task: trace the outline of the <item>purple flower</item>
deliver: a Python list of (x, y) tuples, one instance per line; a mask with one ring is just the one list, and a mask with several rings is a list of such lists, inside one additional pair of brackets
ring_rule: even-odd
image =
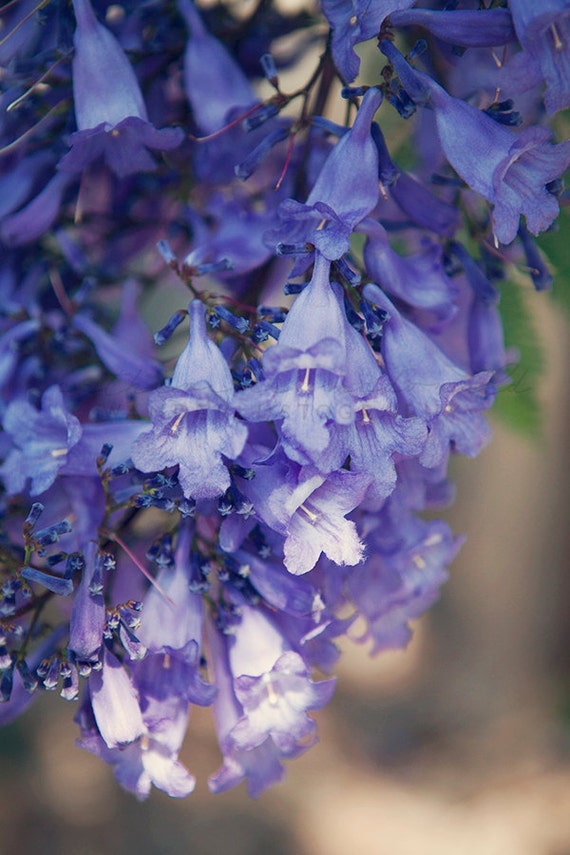
[(214, 133), (225, 125), (229, 111), (242, 108), (242, 112), (258, 100), (247, 78), (239, 66), (226, 50), (222, 43), (207, 31), (192, 0), (178, 0), (178, 7), (186, 22), (189, 32), (189, 36), (184, 56), (184, 80), (186, 93), (197, 125), (204, 134)]
[(74, 38), (75, 51), (72, 64), (74, 102), (78, 132), (70, 136), (71, 150), (60, 162), (59, 167), (63, 172), (80, 172), (92, 161), (103, 156), (113, 171), (120, 177), (141, 171), (153, 170), (157, 165), (146, 149), (170, 150), (180, 145), (184, 137), (182, 129), (169, 129), (157, 130), (149, 123), (146, 108), (136, 76), (120, 45), (110, 31), (97, 21), (89, 0), (73, 0), (77, 26)]
[(310, 241), (329, 260), (339, 259), (349, 248), (349, 239), (356, 226), (376, 205), (379, 197), (378, 176), (378, 153), (371, 134), (371, 122), (382, 100), (380, 91), (372, 87), (366, 92), (352, 127), (336, 144), (327, 158), (304, 205), (291, 199), (284, 201), (277, 210), (282, 223), (279, 229), (270, 233), (272, 238), (278, 234), (288, 242)]
[(327, 680), (316, 684), (312, 682), (307, 667), (299, 654), (292, 651), (285, 638), (267, 616), (259, 609), (243, 604), (240, 608), (240, 622), (235, 625), (229, 645), (229, 659), (236, 697), (243, 709), (243, 715), (228, 734), (228, 741), (238, 750), (248, 750), (258, 747), (270, 737), (280, 752), (286, 756), (297, 751), (314, 735), (316, 724), (307, 714), (310, 710), (319, 709), (328, 703), (334, 689), (335, 680)]
[[(189, 708), (188, 702), (169, 694), (161, 700), (146, 700), (143, 716), (144, 732), (140, 738), (125, 745), (109, 747), (102, 736), (87, 694), (77, 717), (81, 730), (81, 738), (77, 741), (80, 747), (99, 757), (112, 766), (115, 776), (121, 785), (140, 799), (146, 798), (150, 793), (152, 784), (172, 797), (183, 798), (194, 790), (195, 780), (177, 758), (187, 729)], [(146, 666), (146, 661), (136, 666), (140, 669)], [(167, 675), (167, 669), (163, 669), (163, 674)]]
[(491, 406), (497, 389), (490, 383), (492, 372), (483, 372), (471, 377), (461, 368), (451, 362), (429, 337), (399, 313), (394, 306), (376, 285), (366, 285), (363, 295), (388, 313), (382, 341), (382, 353), (388, 375), (400, 397), (412, 415), (418, 416), (428, 423), (429, 432), (426, 444), (419, 458), (423, 466), (434, 467), (446, 460), (450, 441), (459, 452), (474, 457), (490, 438), (489, 428), (481, 412)]
[(470, 187), (494, 205), (493, 230), (498, 240), (508, 245), (517, 234), (520, 214), (525, 214), (528, 230), (535, 235), (548, 228), (558, 214), (559, 206), (556, 198), (546, 186), (562, 175), (570, 163), (570, 141), (554, 145), (549, 144), (550, 133), (546, 128), (534, 126), (524, 129), (518, 137), (472, 105), (451, 96), (428, 76), (411, 68), (394, 46), (388, 42), (382, 42), (382, 49), (394, 66), (403, 85), (413, 99), (428, 103), (434, 110), (437, 129), (442, 148), (449, 162)]
[(463, 541), (453, 539), (447, 524), (438, 521), (424, 522), (410, 515), (403, 516), (398, 514), (392, 520), (389, 513), (384, 512), (377, 528), (371, 537), (371, 556), (363, 565), (350, 571), (347, 582), (351, 598), (367, 625), (366, 632), (358, 639), (363, 642), (371, 640), (373, 655), (383, 650), (405, 647), (411, 638), (410, 620), (418, 618), (438, 598), (440, 586), (447, 580), (447, 566), (454, 558)]
[(510, 0), (509, 4), (517, 36), (523, 48), (524, 64), (528, 75), (532, 77), (532, 70), (535, 66), (546, 86), (544, 98), (547, 111), (553, 113), (570, 105), (570, 10), (567, 0), (550, 0), (544, 3), (538, 3), (534, 0)]
[[(137, 671), (139, 688), (147, 696), (157, 697), (157, 687), (164, 686), (171, 693), (201, 705), (210, 705), (215, 695), (215, 689), (200, 678), (199, 667), (202, 644), (203, 608), (202, 595), (190, 591), (193, 527), (186, 521), (181, 525), (173, 565), (162, 568), (157, 578), (157, 587), (150, 587), (143, 604), (141, 627), (137, 633), (139, 640), (155, 655), (150, 658), (156, 663), (155, 669), (150, 662)], [(157, 668), (160, 673), (163, 668), (169, 672), (160, 680), (153, 679)]]
[[(291, 458), (304, 462), (326, 452), (330, 442), (329, 423), (350, 424), (354, 419), (353, 399), (343, 386), (343, 378), (347, 370), (347, 336), (354, 333), (347, 320), (341, 303), (329, 280), (330, 263), (317, 252), (313, 275), (310, 283), (295, 301), (285, 321), (277, 344), (265, 351), (263, 362), (265, 380), (237, 394), (235, 407), (249, 421), (277, 420), (285, 451)], [(339, 467), (342, 461), (336, 459), (329, 461), (328, 471)], [(374, 384), (375, 375), (368, 385)]]
[(89, 678), (89, 689), (94, 718), (103, 741), (108, 748), (119, 748), (135, 741), (144, 734), (144, 724), (135, 689), (127, 673), (118, 660), (108, 649), (104, 647), (102, 670), (93, 670)]
[[(354, 523), (344, 517), (361, 502), (371, 480), (369, 473), (357, 474), (343, 469), (326, 476), (313, 467), (301, 467), (285, 459), (282, 454), (276, 453), (268, 462), (252, 466), (256, 474), (254, 478), (243, 485), (243, 491), (253, 503), (257, 517), (273, 530), (284, 537), (284, 563), (290, 573), (300, 575), (311, 571), (322, 552), (338, 565), (359, 563), (363, 559), (364, 548)], [(238, 521), (237, 531), (222, 533), (228, 548), (237, 548), (252, 526), (245, 527), (242, 521)], [(226, 521), (235, 530), (234, 516)]]
[(214, 702), (214, 710), (218, 739), (223, 756), (222, 766), (209, 779), (210, 792), (220, 793), (236, 786), (243, 780), (247, 780), (248, 794), (255, 799), (268, 787), (280, 781), (284, 773), (281, 754), (270, 737), (256, 747), (248, 750), (238, 748), (230, 735), (243, 716), (243, 710), (236, 696), (228, 658), (227, 644), (230, 637), (223, 635), (209, 623), (208, 639), (214, 665), (217, 696)]
[(396, 27), (409, 26), (421, 26), (442, 40), (455, 46), (472, 47), (498, 46), (516, 40), (510, 10), (499, 8), (492, 9), (455, 10), (408, 9), (392, 13), (390, 17), (391, 24)]
[(361, 225), (358, 231), (364, 233), (367, 238), (364, 250), (364, 257), (367, 273), (393, 296), (412, 307), (433, 311), (439, 320), (444, 320), (450, 317), (455, 311), (453, 299), (456, 295), (456, 289), (452, 281), (444, 272), (441, 247), (437, 244), (427, 242), (421, 253), (402, 257), (391, 248), (386, 231), (379, 223), (367, 219)]
[(247, 436), (247, 428), (234, 416), (233, 399), (233, 381), (225, 359), (214, 343), (209, 339), (206, 328), (204, 306), (197, 300), (190, 303), (190, 340), (177, 362), (170, 386), (155, 390), (149, 397), (149, 408), (153, 429), (141, 435), (134, 443), (132, 457), (135, 466), (144, 472), (158, 471), (166, 467), (179, 465), (179, 480), (186, 498), (211, 498), (223, 494), (230, 484), (230, 477), (221, 455), (233, 460), (242, 452)]
[(9, 495), (23, 491), (27, 480), (31, 478), (30, 495), (39, 495), (49, 488), (66, 462), (69, 451), (79, 442), (82, 431), (79, 421), (66, 410), (61, 389), (57, 386), (51, 386), (43, 394), (39, 411), (27, 401), (21, 399), (11, 402), (6, 410), (3, 421), (3, 428), (11, 437), (13, 445), (1, 467), (1, 473)]
[(372, 38), (379, 33), (381, 25), (385, 18), (398, 10), (406, 9), (413, 5), (414, 0), (321, 0), (323, 12), (332, 28), (332, 49), (335, 65), (346, 82), (351, 82), (359, 74), (360, 60), (354, 50), (355, 45)]

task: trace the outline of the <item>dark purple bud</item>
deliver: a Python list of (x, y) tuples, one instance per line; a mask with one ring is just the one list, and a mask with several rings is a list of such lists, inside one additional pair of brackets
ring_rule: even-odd
[(109, 457), (114, 446), (110, 443), (104, 443), (97, 457), (96, 461), (98, 469), (102, 469)]
[(31, 695), (38, 687), (38, 681), (36, 677), (29, 667), (26, 661), (22, 659), (18, 659), (16, 662), (16, 667), (20, 675), (24, 689)]
[(389, 318), (388, 313), (382, 309), (373, 305), (366, 300), (362, 300), (360, 304), (360, 309), (364, 316), (368, 335), (372, 338), (379, 338), (382, 336), (384, 325)]
[[(308, 242), (289, 244), (279, 242), (275, 249), (277, 255), (282, 256), (290, 255), (299, 256), (308, 254), (314, 250), (314, 246)], [(293, 293), (295, 292), (288, 291), (287, 293)]]
[(73, 593), (73, 584), (70, 578), (56, 576), (40, 570), (27, 566), (22, 571), (21, 575), (26, 581), (38, 583), (53, 593), (63, 596), (67, 596)]
[(194, 275), (200, 276), (224, 272), (232, 270), (234, 266), (232, 261), (226, 257), (214, 262), (199, 264), (194, 268)]
[(44, 510), (44, 505), (39, 502), (34, 502), (31, 507), (27, 517), (24, 522), (24, 526), (27, 527), (28, 531), (34, 527), (40, 516)]
[(278, 341), (280, 333), (279, 329), (268, 321), (262, 321), (254, 327), (252, 334), (252, 338), (255, 343), (260, 343), (266, 341), (271, 337)]
[(537, 291), (548, 290), (552, 287), (553, 277), (534, 239), (530, 234), (525, 225), (521, 222), (518, 232), (518, 235), (522, 244), (530, 274), (534, 285)]
[(361, 277), (359, 273), (351, 268), (343, 256), (333, 262), (333, 265), (348, 283), (353, 287), (357, 287), (361, 282)]
[(236, 316), (224, 306), (219, 305), (214, 307), (214, 310), (217, 316), (237, 331), (242, 334), (246, 333), (249, 329), (249, 321), (245, 318)]
[(341, 97), (345, 99), (350, 99), (363, 96), (370, 87), (366, 85), (355, 87), (346, 86), (341, 89)]
[(260, 305), (258, 308), (258, 315), (267, 318), (273, 323), (283, 323), (287, 315), (287, 310), (283, 309), (283, 308)]
[(6, 670), (5, 670), (0, 681), (0, 703), (7, 703), (11, 697), (13, 685), (13, 680), (14, 666), (13, 664)]
[(278, 88), (278, 74), (274, 58), (271, 53), (265, 53), (260, 58), (260, 63), (264, 73), (269, 82), (276, 88)]
[(182, 309), (175, 312), (169, 320), (166, 325), (154, 334), (153, 338), (156, 345), (160, 346), (164, 345), (187, 316), (188, 313), (186, 309)]
[(196, 500), (190, 499), (184, 497), (178, 504), (178, 510), (180, 514), (183, 519), (194, 516), (196, 507)]
[(243, 161), (235, 166), (234, 170), (236, 177), (244, 181), (248, 179), (256, 170), (264, 159), (274, 146), (283, 140), (288, 137), (288, 131), (285, 127), (280, 127), (265, 136), (261, 141), (248, 155)]
[(61, 675), (63, 683), (61, 693), (61, 697), (71, 701), (76, 700), (79, 690), (79, 686), (78, 673), (75, 664), (67, 662), (63, 662), (61, 666)]
[(59, 541), (61, 535), (68, 533), (72, 531), (72, 527), (68, 520), (65, 519), (57, 523), (44, 529), (42, 529), (35, 533), (33, 540), (37, 548), (42, 548)]
[(243, 120), (242, 125), (243, 129), (247, 132), (250, 132), (262, 126), (266, 122), (277, 115), (280, 109), (274, 104), (269, 104), (267, 105), (262, 105), (254, 113)]

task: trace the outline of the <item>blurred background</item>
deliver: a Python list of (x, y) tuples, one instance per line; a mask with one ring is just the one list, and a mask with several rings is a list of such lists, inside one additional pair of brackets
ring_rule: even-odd
[[(439, 603), (418, 625), (408, 650), (371, 659), (364, 648), (346, 641), (338, 672), (338, 688), (330, 707), (318, 714), (320, 744), (289, 766), (285, 781), (253, 803), (243, 787), (215, 798), (208, 793), (206, 779), (220, 764), (210, 710), (194, 709), (182, 759), (199, 780), (194, 794), (180, 803), (156, 792), (143, 804), (123, 792), (103, 763), (75, 747), (74, 706), (50, 695), (43, 696), (21, 720), (0, 732), (0, 854), (99, 855), (122, 852), (211, 855), (338, 855), (456, 855), (570, 855), (570, 598), (568, 505), (570, 496), (568, 427), (570, 419), (568, 321), (562, 309), (546, 294), (530, 294), (533, 322), (541, 340), (543, 371), (536, 389), (540, 405), (542, 431), (534, 439), (495, 420), (495, 439), (476, 461), (456, 460), (457, 502), (446, 516), (456, 532), (468, 535)], [(504, 396), (527, 396), (529, 367), (521, 366)], [(564, 266), (563, 232), (553, 241)], [(504, 402), (511, 410), (514, 397)]]

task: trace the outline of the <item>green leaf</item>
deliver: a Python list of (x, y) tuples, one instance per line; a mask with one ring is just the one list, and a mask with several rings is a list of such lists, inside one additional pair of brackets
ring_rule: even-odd
[(542, 432), (542, 422), (538, 391), (543, 365), (543, 356), (540, 340), (532, 320), (532, 314), (527, 305), (527, 298), (540, 299), (539, 295), (526, 291), (513, 281), (502, 284), (500, 310), (503, 321), (506, 347), (517, 349), (519, 356), (518, 362), (507, 370), (511, 378), (511, 383), (500, 390), (494, 408), (495, 415), (511, 428), (528, 437), (538, 439)]

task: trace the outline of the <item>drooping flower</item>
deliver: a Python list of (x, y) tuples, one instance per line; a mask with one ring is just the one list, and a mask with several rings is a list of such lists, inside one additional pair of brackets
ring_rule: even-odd
[(492, 383), (493, 371), (481, 372), (472, 376), (451, 361), (428, 336), (402, 315), (375, 284), (365, 286), (364, 296), (387, 312), (389, 319), (386, 323), (382, 340), (382, 353), (389, 378), (410, 414), (418, 416), (427, 422), (429, 431), (426, 443), (419, 459), (424, 466), (433, 467), (440, 465), (447, 457), (451, 443), (456, 450), (468, 456), (475, 456), (490, 439), (490, 430), (482, 413), (491, 406), (497, 391)]
[(179, 480), (186, 498), (211, 498), (223, 494), (230, 484), (230, 477), (222, 456), (231, 460), (240, 455), (247, 437), (247, 427), (235, 417), (233, 405), (233, 381), (227, 364), (222, 354), (208, 336), (205, 323), (205, 310), (203, 304), (196, 300), (190, 304), (190, 340), (177, 362), (170, 385), (153, 391), (148, 399), (152, 430), (141, 435), (134, 443), (132, 457), (135, 466), (144, 472), (159, 471), (166, 467), (179, 465)]
[[(304, 462), (326, 452), (330, 439), (327, 423), (349, 424), (355, 419), (352, 398), (343, 385), (343, 378), (348, 368), (346, 357), (346, 334), (353, 333), (329, 279), (330, 263), (317, 252), (311, 282), (296, 300), (286, 319), (277, 344), (265, 351), (263, 362), (265, 379), (254, 386), (239, 393), (236, 398), (236, 408), (249, 421), (277, 420), (285, 452), (293, 459), (299, 459), (299, 450), (304, 456), (298, 462)], [(336, 459), (329, 461), (328, 471), (337, 468), (343, 462)], [(369, 385), (375, 383), (375, 375)]]
[(13, 401), (8, 406), (3, 419), (3, 427), (12, 440), (13, 446), (2, 464), (1, 473), (9, 494), (14, 494), (23, 490), (27, 480), (31, 478), (30, 495), (35, 496), (41, 494), (51, 486), (67, 460), (68, 453), (80, 440), (82, 429), (78, 419), (67, 411), (61, 390), (58, 386), (51, 386), (43, 394), (39, 412), (29, 401), (21, 399)]
[(229, 662), (233, 678), (236, 697), (243, 709), (243, 715), (228, 734), (228, 741), (238, 750), (249, 750), (258, 747), (270, 737), (283, 756), (293, 754), (314, 736), (316, 724), (308, 715), (308, 711), (322, 708), (331, 699), (335, 681), (329, 680), (314, 683), (310, 678), (309, 671), (301, 656), (293, 651), (283, 635), (261, 609), (244, 604), (239, 606), (240, 620), (234, 627), (229, 644)]
[(120, 178), (134, 173), (156, 169), (156, 162), (147, 149), (170, 150), (179, 146), (184, 138), (183, 130), (177, 128), (155, 129), (149, 121), (145, 104), (135, 73), (117, 40), (108, 29), (97, 21), (89, 0), (73, 0), (77, 26), (74, 38), (75, 50), (72, 63), (74, 104), (78, 131), (70, 137), (71, 150), (60, 161), (59, 168), (65, 172), (80, 172), (93, 160), (102, 156)]
[(102, 738), (108, 748), (117, 748), (134, 742), (144, 734), (144, 725), (136, 691), (128, 674), (116, 657), (104, 645), (103, 650), (102, 668), (91, 672), (89, 679), (89, 692), (94, 718)]
[(328, 156), (304, 204), (291, 199), (283, 202), (277, 211), (282, 222), (280, 228), (270, 233), (272, 238), (278, 235), (290, 242), (311, 241), (328, 260), (338, 259), (349, 250), (349, 239), (356, 226), (375, 206), (379, 198), (378, 175), (378, 153), (371, 134), (372, 119), (382, 100), (380, 91), (372, 87), (366, 92), (351, 129), (341, 137)]
[(524, 63), (526, 74), (532, 78), (535, 69), (546, 85), (544, 99), (547, 111), (553, 113), (570, 105), (570, 9), (566, 0), (549, 0), (545, 3), (538, 3), (531, 0), (510, 0), (509, 6), (517, 36), (524, 50), (521, 59)]
[(494, 205), (493, 218), (493, 229), (498, 241), (509, 244), (517, 234), (520, 215), (524, 214), (529, 232), (536, 234), (548, 228), (559, 212), (558, 200), (548, 189), (548, 185), (560, 177), (570, 164), (570, 141), (554, 145), (549, 142), (551, 135), (547, 128), (534, 126), (525, 129), (517, 136), (469, 103), (452, 97), (429, 76), (412, 69), (392, 43), (384, 41), (381, 49), (391, 61), (409, 95), (420, 103), (427, 103), (433, 108), (440, 142), (448, 161), (470, 187)]

